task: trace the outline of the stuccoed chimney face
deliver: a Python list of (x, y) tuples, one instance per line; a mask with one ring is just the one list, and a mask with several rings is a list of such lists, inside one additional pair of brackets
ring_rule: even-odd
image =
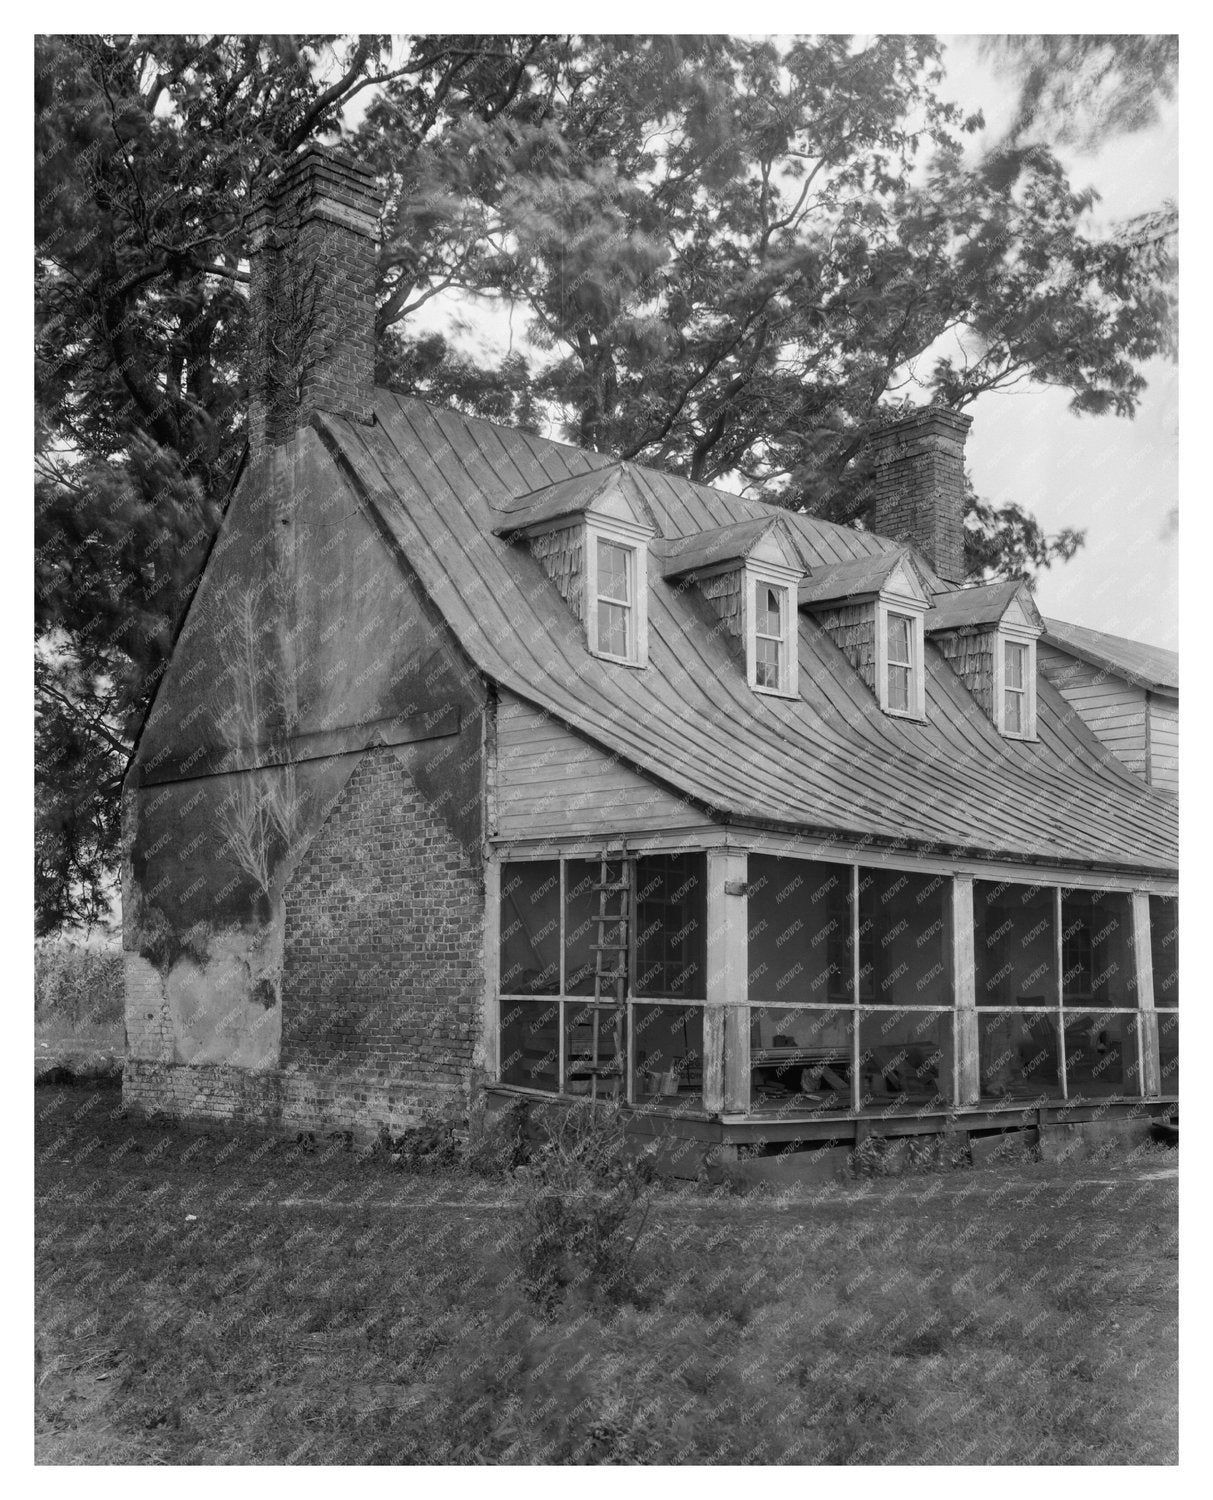
[(916, 546), (943, 580), (957, 584), (964, 582), (964, 442), (973, 418), (943, 408), (929, 407), (877, 432), (871, 440), (875, 461), (875, 500), (870, 517), (871, 528), (878, 534)]
[(379, 239), (378, 218), (383, 199), (370, 170), (314, 145), (292, 161), (252, 217), (249, 251), (253, 357), (250, 375), (250, 444), (255, 456), (288, 439), (313, 410), (319, 410), (373, 420), (375, 284)]

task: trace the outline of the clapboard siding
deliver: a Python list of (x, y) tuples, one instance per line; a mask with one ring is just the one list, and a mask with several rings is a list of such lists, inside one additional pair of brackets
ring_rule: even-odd
[(498, 704), (496, 744), (496, 784), (497, 834), (504, 838), (539, 838), (581, 834), (608, 835), (711, 825), (711, 821), (697, 808), (626, 767), (603, 750), (580, 738), (541, 710), (503, 690)]
[(1129, 770), (1146, 780), (1147, 773), (1146, 692), (1103, 669), (1040, 643), (1038, 647), (1038, 666), (1093, 732)]
[(1148, 701), (1149, 723), (1149, 768), (1151, 784), (1173, 793), (1178, 793), (1178, 703), (1151, 694)]

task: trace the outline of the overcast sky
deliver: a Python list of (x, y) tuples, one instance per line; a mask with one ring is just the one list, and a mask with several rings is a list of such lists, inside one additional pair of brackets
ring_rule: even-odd
[[(1015, 501), (1035, 514), (1050, 534), (1066, 526), (1085, 529), (1087, 542), (1073, 560), (1041, 574), (1036, 593), (1042, 613), (1171, 648), (1178, 648), (1177, 422), (1178, 386), (1176, 369), (1169, 361), (1154, 361), (1144, 372), (1149, 383), (1136, 418), (1076, 416), (1069, 411), (1069, 392), (1025, 385), (1012, 392), (985, 394), (967, 409), (973, 418), (966, 453), (977, 493), (996, 504)], [(1096, 154), (1061, 152), (1075, 189), (1093, 186), (1101, 196), (1091, 220), (1099, 228), (1177, 199), (1178, 107), (1167, 106), (1156, 128), (1117, 138)], [(975, 154), (1001, 138), (1016, 98), (1015, 84), (981, 58), (977, 37), (948, 37), (946, 96), (985, 114), (987, 130), (970, 141)], [(459, 346), (495, 360), (510, 346), (510, 322), (501, 312), (434, 298), (416, 324), (453, 332), (452, 319), (464, 323)], [(513, 339), (521, 342), (526, 316), (519, 310), (513, 320)]]

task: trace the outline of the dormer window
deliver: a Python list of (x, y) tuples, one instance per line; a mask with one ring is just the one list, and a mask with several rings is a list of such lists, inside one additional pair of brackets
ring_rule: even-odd
[(789, 606), (788, 589), (756, 579), (755, 584), (755, 648), (754, 683), (755, 687), (779, 691), (784, 689), (787, 674)]
[(1036, 738), (1036, 641), (1044, 626), (1027, 584), (1015, 579), (1005, 583), (977, 585), (936, 594), (927, 619), (927, 632), (936, 648), (963, 681), (998, 733), (1004, 737), (1033, 742)]
[(648, 649), (647, 612), (649, 545), (658, 532), (631, 464), (623, 463), (556, 482), (502, 506), (495, 533), (511, 542), (525, 542), (582, 625), (589, 653), (606, 661), (636, 667), (646, 666)]
[(995, 707), (1002, 712), (995, 725), (1003, 735), (1010, 738), (1031, 739), (1036, 738), (1035, 640), (1012, 635), (1002, 629), (998, 633), (998, 649), (995, 654)]
[(923, 668), (923, 617), (921, 612), (910, 613), (891, 607), (884, 599), (878, 599), (877, 644), (877, 679), (881, 707), (886, 713), (920, 719), (925, 716), (925, 688)]
[(635, 583), (635, 550), (602, 537), (596, 537), (596, 633), (598, 654), (629, 661), (634, 659), (635, 624), (634, 615)]
[(925, 720), (924, 617), (929, 601), (924, 575), (908, 549), (899, 548), (816, 568), (798, 589), (799, 608), (809, 611), (823, 631), (846, 656), (885, 713), (918, 721)]
[(805, 575), (781, 517), (766, 516), (690, 534), (663, 544), (663, 574), (667, 581), (693, 580), (704, 599), (719, 617), (722, 632), (743, 651), (748, 684), (757, 694), (798, 697), (798, 622), (796, 589)]

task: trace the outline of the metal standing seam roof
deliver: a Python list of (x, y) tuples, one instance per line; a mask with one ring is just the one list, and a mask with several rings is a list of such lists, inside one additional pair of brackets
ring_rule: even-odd
[(1178, 694), (1178, 653), (1137, 641), (1051, 618), (1045, 618), (1044, 642), (1120, 677), (1136, 686)]
[[(1173, 873), (1176, 863), (1175, 804), (1124, 772), (1044, 679), (1038, 693), (1039, 744), (1002, 740), (939, 652), (927, 645), (927, 723), (887, 717), (837, 647), (806, 612), (799, 615), (799, 698), (792, 700), (756, 694), (698, 592), (663, 583), (659, 557), (649, 558), (649, 664), (643, 671), (602, 661), (588, 651), (582, 629), (528, 549), (493, 534), (506, 505), (542, 487), (613, 464), (610, 458), (440, 409), (381, 388), (373, 426), (324, 414), (312, 420), (326, 447), (380, 520), (478, 670), (652, 778), (726, 820), (994, 858)], [(783, 510), (637, 465), (628, 467), (667, 540), (738, 522), (779, 516), (806, 570), (898, 550), (888, 539)]]

